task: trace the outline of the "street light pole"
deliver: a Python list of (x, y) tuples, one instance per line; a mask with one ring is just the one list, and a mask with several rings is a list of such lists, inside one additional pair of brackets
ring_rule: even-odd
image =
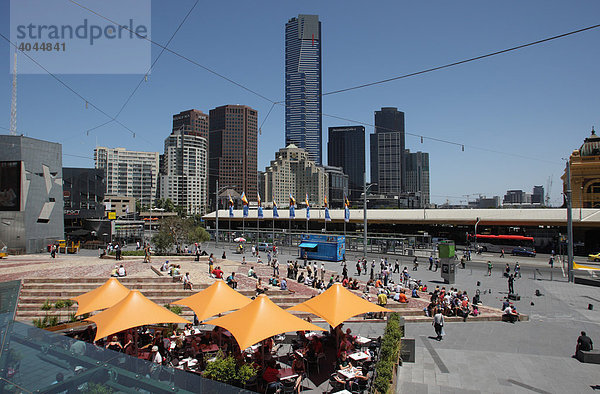
[(364, 228), (363, 247), (363, 259), (367, 260), (366, 259), (367, 249), (367, 190), (377, 183), (371, 183), (367, 189), (366, 182), (366, 172), (364, 172), (363, 193), (363, 224)]
[(366, 172), (363, 172), (363, 225), (364, 229), (363, 246), (363, 259), (366, 260), (367, 250), (367, 195), (366, 176)]
[(573, 234), (572, 211), (572, 191), (571, 186), (570, 163), (570, 157), (567, 161), (566, 176), (567, 174), (567, 188), (566, 192), (567, 204), (567, 220), (568, 254), (568, 281), (572, 283), (574, 279), (573, 274)]
[(219, 193), (218, 178), (216, 181), (216, 230), (216, 238), (215, 236), (216, 245), (218, 248), (219, 238)]

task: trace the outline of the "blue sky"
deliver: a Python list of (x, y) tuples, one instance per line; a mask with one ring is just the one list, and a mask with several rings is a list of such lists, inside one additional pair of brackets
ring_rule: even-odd
[[(405, 112), (407, 132), (466, 144), (464, 153), (459, 147), (409, 136), (405, 145), (413, 151), (422, 150), (430, 153), (431, 191), (433, 203), (454, 202), (475, 198), (469, 194), (503, 195), (507, 189), (531, 189), (552, 179), (552, 203), (561, 201), (563, 159), (579, 146), (595, 124), (600, 130), (600, 28), (569, 37), (441, 71), (323, 98), (323, 112), (371, 124), (376, 110), (383, 106), (394, 106)], [(284, 97), (284, 26), (288, 19), (300, 13), (320, 15), (323, 35), (323, 88), (325, 92), (420, 70), (476, 56), (600, 23), (600, 3), (596, 1), (561, 1), (546, 0), (521, 2), (443, 1), (415, 2), (402, 1), (200, 2), (168, 47), (276, 101)], [(258, 110), (261, 123), (272, 104), (174, 55), (166, 52), (118, 119), (136, 133), (136, 138), (114, 122), (86, 135), (86, 130), (109, 120), (47, 75), (20, 75), (18, 82), (18, 130), (28, 136), (63, 143), (63, 166), (93, 167), (93, 149), (96, 145), (162, 152), (165, 137), (170, 133), (172, 114), (192, 108), (205, 111), (223, 104), (246, 104)], [(69, 86), (111, 115), (116, 113), (142, 76), (138, 75), (59, 75)], [(165, 44), (194, 2), (190, 0), (152, 1), (152, 40)], [(265, 123), (259, 141), (259, 170), (264, 168), (284, 144), (284, 110), (277, 105)], [(0, 39), (0, 48), (6, 71), (0, 75), (4, 93), (0, 97), (0, 127), (9, 128), (11, 87), (10, 47)], [(0, 4), (1, 34), (9, 34), (9, 2)], [(353, 124), (324, 116), (324, 145), (328, 127)], [(161, 50), (153, 46), (153, 60)], [(77, 7), (65, 0), (65, 7)]]

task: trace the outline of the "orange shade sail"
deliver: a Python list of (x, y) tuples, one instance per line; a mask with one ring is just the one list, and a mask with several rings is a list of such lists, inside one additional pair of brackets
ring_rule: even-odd
[(91, 312), (108, 308), (119, 302), (129, 294), (130, 290), (124, 286), (115, 278), (111, 278), (104, 283), (104, 284), (97, 288), (86, 293), (73, 298), (72, 300), (78, 302), (78, 309), (75, 315), (76, 316)]
[(289, 308), (286, 310), (303, 311), (312, 313), (324, 319), (333, 327), (337, 326), (352, 317), (361, 314), (369, 312), (391, 312), (390, 310), (370, 302), (356, 295), (342, 286), (340, 283), (336, 283), (321, 294), (295, 306)]
[(243, 308), (239, 310), (222, 317), (214, 319), (204, 323), (219, 326), (229, 331), (235, 338), (239, 346), (242, 350), (247, 348), (263, 340), (272, 336), (287, 332), (316, 330), (325, 331), (325, 330), (313, 324), (299, 318), (285, 311), (275, 304), (265, 295), (261, 294), (249, 304)]
[(172, 304), (186, 306), (192, 309), (196, 315), (198, 320), (202, 321), (210, 317), (226, 311), (234, 310), (242, 308), (249, 304), (252, 300), (244, 296), (229, 286), (222, 280), (216, 280), (211, 286), (193, 295), (177, 301), (172, 302)]
[(87, 319), (88, 320), (96, 323), (97, 329), (95, 340), (106, 337), (110, 335), (127, 329), (144, 325), (167, 323), (181, 323), (186, 324), (190, 322), (163, 307), (156, 304), (147, 298), (137, 290), (132, 290), (126, 297), (114, 306)]

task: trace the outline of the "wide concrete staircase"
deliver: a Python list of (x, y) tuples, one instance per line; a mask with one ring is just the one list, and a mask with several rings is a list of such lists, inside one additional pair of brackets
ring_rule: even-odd
[[(67, 321), (69, 313), (75, 312), (77, 308), (76, 303), (71, 307), (58, 310), (54, 308), (46, 311), (42, 310), (42, 305), (47, 301), (53, 304), (58, 300), (70, 299), (99, 287), (108, 279), (105, 278), (88, 278), (37, 278), (23, 279), (21, 292), (17, 309), (17, 320), (30, 323), (35, 319), (42, 318), (47, 315), (59, 315), (59, 321)], [(195, 285), (194, 291), (183, 290), (181, 282), (173, 282), (172, 277), (158, 277), (127, 277), (119, 279), (122, 284), (132, 290), (139, 290), (152, 301), (162, 306), (191, 295), (207, 287), (209, 285)], [(298, 295), (275, 289), (270, 289), (267, 294), (271, 300), (283, 309), (287, 308), (307, 300), (309, 296)], [(388, 308), (401, 314), (409, 322), (427, 321), (431, 319), (423, 315), (422, 308), (411, 307), (407, 305), (392, 301), (388, 302)], [(315, 323), (323, 320), (307, 312), (291, 312), (297, 316), (303, 318), (310, 316)], [(493, 313), (487, 313), (475, 319), (480, 320), (500, 320), (500, 316)], [(183, 306), (182, 316), (193, 321), (193, 310)], [(241, 293), (246, 296), (251, 297), (255, 295), (254, 290), (247, 290), (241, 289)], [(362, 315), (353, 318), (348, 321), (365, 321)], [(461, 320), (460, 318), (447, 318), (448, 321)], [(376, 318), (368, 321), (381, 321)]]

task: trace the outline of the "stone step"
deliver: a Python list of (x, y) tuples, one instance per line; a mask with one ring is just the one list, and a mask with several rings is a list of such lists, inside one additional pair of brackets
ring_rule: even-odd
[[(95, 289), (99, 287), (99, 285), (94, 283), (26, 283), (22, 285), (21, 291), (24, 292), (31, 290), (66, 290), (64, 291), (76, 290), (84, 293)], [(133, 290), (158, 289), (170, 290), (171, 289), (179, 289), (182, 287), (182, 283), (173, 282), (161, 282), (157, 283), (140, 283), (122, 284), (126, 287)], [(195, 287), (197, 287), (199, 291), (205, 289), (208, 285), (200, 285)]]
[[(87, 277), (82, 278), (29, 278), (23, 279), (23, 284), (38, 283), (42, 283), (46, 284), (51, 283), (62, 283), (66, 284), (71, 283), (96, 283), (101, 285), (106, 282), (109, 278), (103, 277)], [(149, 283), (172, 282), (172, 278), (168, 276), (161, 277), (159, 276), (154, 276), (150, 277), (123, 277), (118, 279), (121, 283), (125, 285), (129, 283)]]

